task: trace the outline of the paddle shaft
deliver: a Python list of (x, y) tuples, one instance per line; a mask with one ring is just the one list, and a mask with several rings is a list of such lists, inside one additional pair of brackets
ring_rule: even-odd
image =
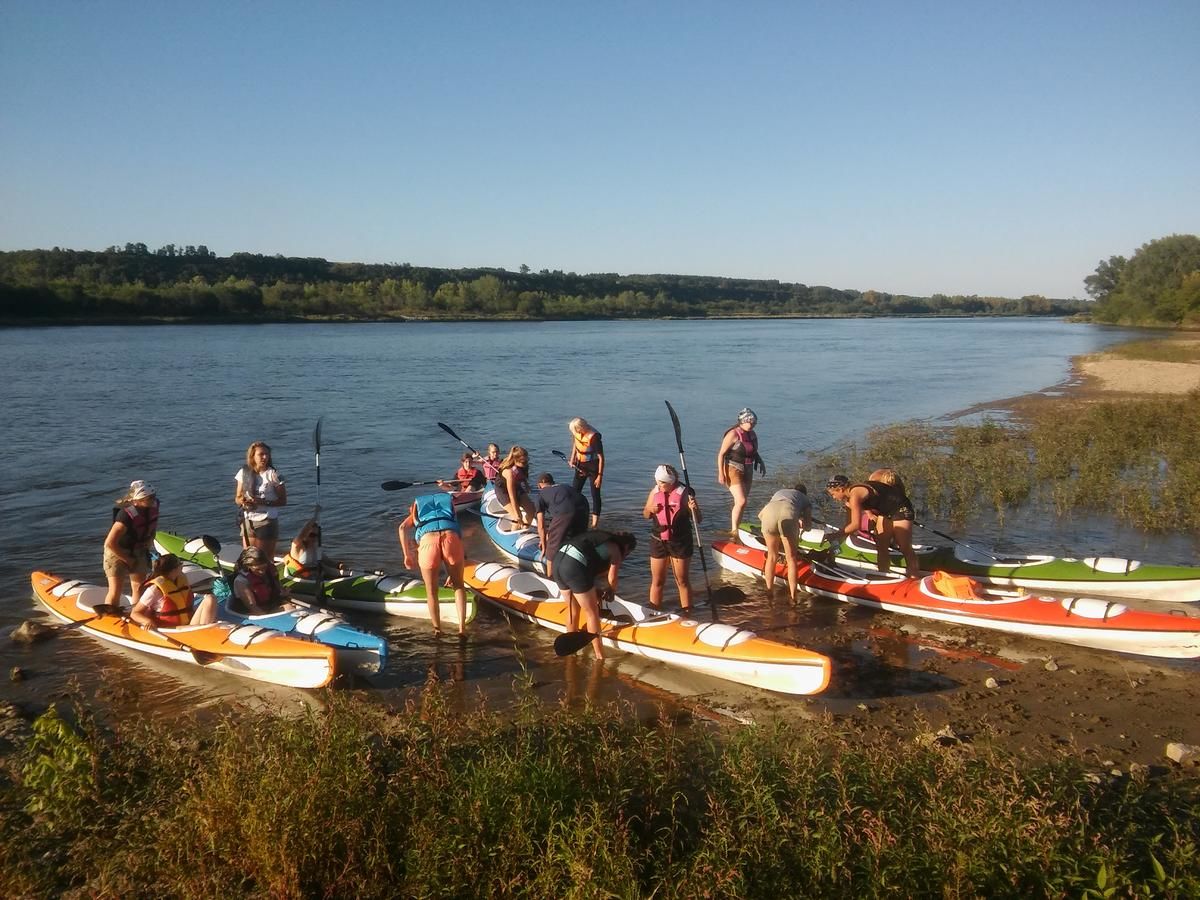
[[(714, 623), (719, 620), (717, 606), (714, 600), (708, 573), (707, 563), (696, 517), (689, 512), (696, 546), (696, 552), (700, 559), (705, 585), (706, 595), (709, 603), (711, 619)], [(664, 401), (668, 409), (671, 418), (680, 459), (681, 468), (685, 486), (690, 494), (694, 493), (691, 487), (687, 468), (680, 423), (677, 415), (669, 401)]]
[(410, 481), (390, 480), (382, 483), (381, 488), (386, 491), (392, 491), (403, 490), (412, 487), (417, 486), (436, 485), (441, 484), (441, 480)]
[(476, 456), (481, 456), (472, 446), (467, 443), (460, 437), (448, 426), (445, 423), (437, 422), (438, 427), (440, 428), (465, 447), (469, 451)]
[(551, 454), (561, 459), (574, 469), (578, 473), (586, 475), (588, 473), (577, 464), (573, 464), (569, 461), (569, 457), (561, 451), (552, 449)]
[(316, 508), (314, 512), (314, 520), (317, 526), (316, 531), (316, 559), (315, 587), (314, 596), (319, 603), (323, 595), (323, 575), (320, 522), (320, 452), (322, 420), (319, 416), (314, 430), (313, 437), (316, 477)]
[(913, 524), (936, 535), (973, 551), (981, 553), (997, 562), (1003, 562), (1002, 558), (974, 545), (966, 543), (940, 531), (927, 526), (914, 520)]

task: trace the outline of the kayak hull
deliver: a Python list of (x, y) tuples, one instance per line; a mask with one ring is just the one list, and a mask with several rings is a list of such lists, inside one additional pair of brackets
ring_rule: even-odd
[[(392, 574), (343, 571), (337, 576), (323, 580), (320, 605), (338, 609), (431, 620), (423, 581), (413, 573), (404, 572)], [(174, 532), (158, 531), (155, 538), (155, 545), (160, 553), (172, 553), (201, 567), (215, 570), (219, 564), (222, 571), (231, 572), (236, 558), (224, 553), (218, 562), (198, 538), (187, 538)], [(442, 623), (454, 625), (460, 624), (453, 591), (444, 587), (438, 589), (438, 605)], [(314, 579), (297, 578), (281, 574), (281, 583), (295, 595), (316, 598), (316, 583)], [(466, 617), (468, 624), (476, 615), (476, 603), (468, 595), (466, 607)], [(282, 567), (283, 559), (277, 558), (276, 563)]]
[[(817, 694), (828, 686), (831, 669), (830, 659), (815, 652), (763, 639), (750, 631), (719, 623), (703, 623), (671, 613), (662, 613), (615, 596), (602, 615), (605, 646), (730, 681), (789, 694), (804, 695)], [(545, 577), (501, 563), (482, 563), (467, 567), (466, 584), (481, 597), (501, 609), (556, 632), (567, 632), (567, 607), (556, 585)]]
[[(1086, 647), (1163, 658), (1200, 658), (1200, 617), (1180, 609), (1170, 612), (1133, 609), (1111, 599), (1091, 596), (1065, 598), (1006, 593), (988, 594), (986, 599), (960, 598), (945, 595), (934, 589), (931, 576), (908, 580), (900, 574), (886, 575), (802, 561), (797, 572), (805, 588), (815, 594), (868, 607), (955, 624), (983, 628)], [(721, 541), (713, 542), (713, 556), (723, 569), (760, 577), (765, 566), (765, 552), (742, 544)], [(784, 566), (779, 563), (777, 573), (782, 576)]]
[(504, 506), (498, 500), (494, 488), (490, 487), (484, 492), (480, 505), (480, 515), (484, 529), (492, 543), (503, 556), (517, 564), (521, 568), (544, 575), (546, 571), (546, 562), (542, 553), (536, 528), (520, 526), (514, 523)]
[[(915, 544), (920, 570), (926, 574), (938, 570), (972, 577), (981, 582), (999, 587), (1152, 600), (1166, 602), (1200, 602), (1200, 567), (1162, 565), (1115, 557), (1091, 557), (1082, 559), (1044, 555), (994, 554), (972, 546), (943, 547)], [(873, 539), (856, 533), (844, 541), (836, 559), (839, 566), (878, 571), (877, 554)], [(798, 546), (803, 552), (820, 551), (829, 547), (822, 529), (810, 529), (801, 535)], [(739, 536), (746, 545), (765, 549), (758, 526), (743, 522)], [(904, 559), (894, 548), (889, 557), (890, 567), (904, 569)]]
[(156, 656), (269, 683), (302, 688), (316, 688), (328, 685), (337, 673), (335, 648), (315, 642), (287, 636), (258, 626), (219, 622), (210, 625), (188, 626), (150, 631), (118, 615), (96, 615), (93, 606), (103, 602), (107, 592), (106, 586), (66, 580), (44, 571), (35, 571), (30, 577), (36, 597), (57, 619), (69, 623), (92, 619), (77, 629), (110, 644)]

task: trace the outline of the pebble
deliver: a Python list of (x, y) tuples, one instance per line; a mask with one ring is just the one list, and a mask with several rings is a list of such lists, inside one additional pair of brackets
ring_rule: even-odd
[(990, 677), (986, 679), (984, 684), (986, 688), (991, 689), (995, 689), (999, 687), (999, 684), (995, 678)]
[(26, 620), (11, 633), (11, 638), (14, 642), (30, 644), (46, 639), (55, 634), (56, 629), (36, 620)]
[(14, 666), (10, 669), (9, 676), (11, 682), (20, 682), (26, 679), (26, 672), (19, 666)]
[(1182, 765), (1194, 762), (1200, 761), (1200, 746), (1176, 742), (1171, 742), (1166, 745), (1165, 754), (1171, 760)]
[(1046, 671), (1052, 672), (1057, 671), (1059, 667), (1055, 661), (1052, 659), (1047, 661), (1044, 667)]

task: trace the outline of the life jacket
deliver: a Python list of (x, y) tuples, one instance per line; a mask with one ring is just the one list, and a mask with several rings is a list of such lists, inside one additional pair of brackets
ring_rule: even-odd
[(151, 507), (139, 507), (133, 504), (125, 507), (113, 507), (113, 521), (115, 522), (123, 511), (131, 521), (122, 538), (121, 545), (128, 549), (147, 546), (152, 542), (156, 532), (159, 513), (159, 504), (157, 498)]
[(676, 534), (677, 528), (687, 521), (686, 516), (680, 519), (680, 512), (688, 513), (687, 500), (688, 495), (686, 486), (679, 485), (667, 492), (657, 491), (653, 496), (653, 501), (662, 508), (657, 511), (653, 520), (657, 526), (658, 536), (662, 541), (675, 541), (684, 535)]
[(450, 493), (442, 493), (422, 495), (415, 500), (410, 510), (415, 528), (414, 539), (419, 542), (425, 534), (444, 531), (452, 531), (457, 534), (462, 533), (453, 509), (453, 498)]
[(315, 563), (305, 562), (295, 556), (289, 551), (285, 556), (283, 560), (283, 569), (285, 574), (291, 577), (307, 579), (313, 578), (317, 572), (317, 567)]
[(502, 460), (493, 460), (485, 457), (482, 461), (483, 471), (486, 481), (493, 482), (498, 478), (500, 471), (500, 465)]
[(758, 459), (757, 448), (757, 436), (752, 429), (748, 432), (737, 425), (725, 433), (728, 435), (732, 430), (737, 438), (725, 455), (725, 463), (740, 471), (744, 471)]
[(243, 570), (237, 573), (237, 578), (244, 578), (254, 596), (257, 605), (267, 609), (274, 609), (281, 605), (281, 590), (278, 579), (273, 568), (262, 572), (251, 570)]
[(601, 529), (591, 529), (579, 535), (569, 538), (558, 551), (585, 565), (589, 574), (593, 576), (597, 575), (609, 567), (610, 562), (606, 554), (602, 557), (598, 548), (612, 540), (613, 536), (611, 532)]
[(907, 497), (903, 484), (898, 481), (893, 486), (882, 482), (869, 480), (863, 483), (852, 485), (852, 487), (865, 487), (868, 491), (868, 496), (862, 505), (863, 509), (878, 513), (885, 516), (889, 516), (896, 512), (900, 506), (904, 504)]
[(598, 461), (601, 436), (598, 432), (591, 430), (582, 435), (574, 434), (574, 446), (576, 463), (585, 466), (590, 466)]
[(957, 575), (938, 570), (932, 574), (931, 582), (934, 588), (942, 595), (957, 599), (963, 599), (982, 600), (987, 599), (979, 582), (969, 576)]
[(479, 488), (484, 478), (483, 474), (477, 469), (473, 467), (467, 468), (459, 468), (454, 476), (458, 483), (461, 491), (475, 490)]
[[(516, 500), (528, 493), (528, 474), (525, 466), (514, 465), (509, 468), (513, 473), (514, 485), (516, 489)], [(494, 483), (497, 496), (501, 503), (507, 505), (513, 498), (509, 496), (507, 483), (503, 477), (503, 473), (499, 473)]]
[(152, 578), (149, 583), (157, 587), (162, 594), (162, 607), (155, 615), (156, 623), (162, 627), (172, 628), (187, 625), (191, 617), (191, 606), (194, 595), (186, 579), (176, 582), (165, 575)]

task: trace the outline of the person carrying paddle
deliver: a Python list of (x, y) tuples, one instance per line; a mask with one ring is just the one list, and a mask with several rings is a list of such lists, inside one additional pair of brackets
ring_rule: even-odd
[(574, 480), (572, 485), (576, 491), (582, 493), (585, 482), (590, 486), (591, 500), (591, 511), (590, 524), (594, 529), (598, 524), (601, 508), (601, 488), (603, 479), (604, 455), (602, 436), (584, 418), (575, 417), (567, 425), (573, 439), (573, 445), (567, 461), (575, 470)]
[(215, 622), (217, 618), (216, 600), (214, 594), (205, 594), (193, 612), (192, 607), (195, 596), (183, 571), (181, 559), (172, 554), (164, 554), (155, 561), (145, 588), (130, 612), (130, 619), (147, 629), (180, 627), (186, 625), (206, 625)]
[(678, 589), (681, 609), (685, 613), (692, 612), (692, 598), (690, 582), (690, 562), (694, 554), (693, 517), (696, 523), (702, 522), (702, 514), (693, 491), (679, 483), (677, 470), (672, 465), (658, 465), (654, 473), (655, 485), (649, 493), (643, 509), (643, 517), (651, 520), (650, 559), (651, 580), (649, 602), (654, 609), (661, 609), (667, 570), (669, 561)]
[(728, 487), (733, 499), (731, 514), (731, 540), (740, 542), (739, 527), (748, 498), (755, 468), (762, 475), (766, 476), (766, 468), (759, 454), (758, 439), (754, 429), (758, 419), (754, 411), (747, 407), (739, 411), (736, 424), (725, 432), (716, 457), (718, 483)]
[(523, 447), (513, 446), (500, 466), (499, 474), (494, 483), (497, 499), (507, 510), (515, 526), (528, 527), (533, 524), (536, 513), (530, 495), (528, 480), (528, 469), (529, 459), (527, 451)]
[(325, 558), (321, 552), (321, 528), (316, 517), (307, 520), (301, 530), (291, 542), (288, 553), (284, 556), (282, 564), (282, 574), (289, 577), (303, 579), (316, 579), (318, 561), (324, 576), (337, 576), (342, 573), (339, 565)]
[(553, 558), (565, 540), (587, 530), (589, 522), (589, 509), (587, 500), (580, 492), (569, 485), (559, 485), (555, 483), (552, 475), (547, 472), (538, 476), (539, 494), (534, 502), (541, 553), (546, 567), (546, 577), (553, 577)]
[(287, 493), (284, 481), (272, 464), (271, 448), (263, 441), (255, 441), (247, 448), (245, 465), (235, 474), (235, 502), (239, 506), (243, 547), (256, 547), (273, 561), (279, 536), (279, 508), (287, 505)]
[(273, 560), (265, 555), (263, 551), (255, 547), (247, 547), (238, 557), (232, 575), (232, 596), (228, 602), (233, 611), (247, 615), (264, 615), (288, 608), (288, 594), (282, 586)]
[(421, 495), (413, 502), (409, 515), (401, 522), (398, 530), (406, 568), (419, 567), (426, 589), (429, 614), (436, 634), (442, 634), (438, 592), (441, 568), (445, 566), (450, 584), (454, 589), (460, 636), (465, 634), (467, 617), (464, 578), (465, 559), (461, 539), (461, 530), (454, 510), (452, 494), (444, 493)]
[(107, 578), (108, 588), (104, 603), (111, 606), (119, 604), (124, 579), (129, 578), (131, 599), (136, 600), (140, 595), (150, 569), (150, 547), (156, 534), (159, 508), (155, 487), (142, 480), (134, 480), (125, 495), (115, 501), (113, 520), (103, 545), (103, 570)]
[(499, 446), (494, 443), (488, 443), (486, 450), (486, 456), (481, 456), (476, 453), (471, 456), (474, 461), (480, 462), (486, 482), (492, 483), (499, 477), (500, 467), (503, 461), (500, 454)]
[(766, 549), (766, 559), (763, 572), (768, 594), (772, 594), (779, 551), (782, 546), (786, 564), (789, 599), (794, 603), (796, 599), (797, 583), (797, 549), (800, 533), (812, 526), (812, 507), (804, 483), (796, 483), (792, 488), (777, 490), (768, 503), (758, 513), (763, 538)]
[(848, 511), (848, 522), (830, 541), (831, 549), (836, 553), (841, 540), (860, 531), (864, 512), (872, 514), (878, 570), (885, 573), (890, 570), (890, 550), (893, 540), (905, 558), (907, 577), (914, 578), (920, 575), (918, 559), (913, 546), (912, 531), (915, 515), (912, 502), (908, 497), (903, 484), (894, 470), (883, 467), (871, 473), (864, 483), (851, 484), (845, 475), (835, 475), (827, 483), (827, 491), (833, 499), (845, 505)]
[(604, 659), (601, 636), (600, 595), (594, 580), (602, 573), (607, 573), (605, 593), (616, 595), (620, 566), (636, 546), (636, 536), (627, 532), (611, 532), (600, 529), (593, 529), (567, 539), (557, 552), (553, 561), (554, 581), (563, 593), (568, 606), (567, 632), (578, 631), (578, 614), (581, 606), (586, 618), (587, 630), (596, 636), (592, 642), (595, 659)]

